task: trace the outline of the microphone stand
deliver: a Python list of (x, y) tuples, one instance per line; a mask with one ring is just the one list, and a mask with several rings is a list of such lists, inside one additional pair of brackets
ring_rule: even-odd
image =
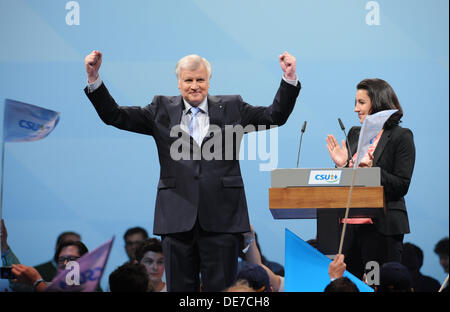
[(305, 120), (302, 128), (301, 131), (301, 133), (299, 147), (297, 161), (297, 169), (299, 166), (300, 150), (301, 150), (302, 138), (305, 131), (307, 122)]

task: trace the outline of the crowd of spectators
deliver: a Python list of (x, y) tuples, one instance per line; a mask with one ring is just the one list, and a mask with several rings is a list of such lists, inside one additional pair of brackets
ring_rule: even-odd
[[(161, 241), (157, 238), (151, 238), (146, 230), (141, 227), (134, 227), (127, 230), (123, 237), (128, 260), (123, 264), (117, 267), (108, 277), (109, 285), (107, 291), (114, 292), (166, 292), (167, 288), (164, 278), (164, 258)], [(11, 267), (15, 278), (10, 279), (10, 290), (18, 292), (45, 291), (59, 272), (65, 269), (66, 264), (71, 261), (76, 261), (89, 252), (82, 240), (81, 234), (71, 231), (63, 232), (57, 237), (54, 256), (48, 261), (34, 267), (22, 265), (7, 241), (8, 236), (4, 220), (1, 223), (2, 239), (1, 250), (2, 266)], [(284, 267), (276, 262), (270, 261), (262, 255), (257, 236), (253, 228), (249, 239), (247, 236), (247, 245), (240, 257), (239, 269), (235, 283), (222, 291), (229, 292), (284, 292)], [(423, 251), (417, 246), (411, 243), (403, 243), (402, 262), (387, 262), (380, 267), (379, 283), (373, 286), (375, 292), (434, 292), (441, 291), (448, 292), (448, 286), (442, 289), (440, 283), (431, 277), (422, 274), (420, 270), (423, 263)], [(330, 263), (328, 270), (330, 281), (328, 285), (324, 288), (324, 292), (359, 292), (357, 285), (344, 275), (346, 268), (345, 258), (344, 254), (337, 254)], [(434, 250), (444, 271), (448, 274), (448, 260), (449, 254), (448, 236), (436, 244)], [(314, 240), (309, 240), (310, 245), (314, 247)], [(99, 285), (96, 291), (102, 291)]]

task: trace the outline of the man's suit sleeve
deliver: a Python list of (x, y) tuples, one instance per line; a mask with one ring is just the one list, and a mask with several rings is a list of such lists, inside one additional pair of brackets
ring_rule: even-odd
[(282, 80), (279, 88), (272, 103), (269, 107), (259, 106), (254, 106), (244, 103), (241, 108), (242, 124), (244, 127), (248, 125), (253, 125), (256, 127), (259, 125), (271, 126), (272, 125), (280, 126), (285, 124), (294, 107), (301, 88), (300, 82), (299, 81), (296, 87)]
[(136, 106), (118, 106), (114, 99), (112, 97), (103, 82), (99, 88), (92, 92), (88, 92), (87, 88), (83, 89), (96, 110), (99, 116), (105, 124), (114, 126), (120, 129), (143, 134), (152, 135), (154, 115), (156, 105), (152, 104), (145, 107), (144, 108)]

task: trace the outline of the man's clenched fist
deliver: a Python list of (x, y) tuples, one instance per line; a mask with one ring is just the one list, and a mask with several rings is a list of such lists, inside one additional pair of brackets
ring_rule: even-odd
[(296, 61), (295, 57), (291, 55), (287, 52), (284, 52), (283, 54), (279, 56), (279, 59), (281, 67), (284, 73), (285, 78), (291, 80), (295, 80), (297, 79), (296, 72)]
[(99, 51), (95, 50), (90, 53), (90, 54), (86, 56), (85, 61), (85, 65), (88, 78), (88, 83), (93, 83), (98, 77), (98, 72), (102, 62), (102, 53)]

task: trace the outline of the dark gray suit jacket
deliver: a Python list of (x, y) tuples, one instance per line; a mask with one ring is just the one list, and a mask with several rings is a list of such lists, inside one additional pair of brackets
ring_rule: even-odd
[[(374, 152), (373, 167), (381, 167), (381, 184), (384, 188), (386, 214), (382, 216), (375, 218), (374, 223), (377, 228), (382, 234), (389, 235), (405, 234), (410, 232), (408, 217), (404, 197), (408, 191), (412, 176), (415, 162), (415, 147), (411, 130), (397, 126), (390, 129), (385, 129)], [(352, 127), (348, 134), (348, 139), (352, 156), (356, 151), (361, 127)]]
[[(212, 232), (233, 233), (246, 232), (250, 230), (248, 213), (244, 188), (238, 159), (207, 160), (202, 156), (200, 160), (187, 159), (173, 160), (170, 154), (171, 145), (180, 138), (170, 136), (171, 128), (180, 124), (184, 104), (181, 96), (155, 96), (151, 104), (144, 107), (128, 107), (118, 106), (103, 83), (98, 89), (91, 93), (85, 92), (97, 111), (101, 119), (107, 124), (121, 129), (153, 136), (157, 146), (160, 165), (160, 178), (157, 189), (153, 231), (155, 235), (178, 233), (190, 231), (198, 220), (204, 230)], [(225, 125), (240, 125), (244, 127), (251, 125), (281, 126), (286, 122), (294, 107), (301, 85), (294, 86), (282, 81), (272, 104), (267, 107), (248, 105), (239, 95), (216, 96), (208, 96), (208, 105), (210, 124), (218, 126), (221, 133), (209, 133), (200, 146), (204, 146), (209, 140), (216, 139), (222, 142), (222, 153), (225, 153), (224, 134)], [(191, 150), (199, 147), (189, 136)], [(240, 138), (235, 138), (233, 150), (240, 145)]]

